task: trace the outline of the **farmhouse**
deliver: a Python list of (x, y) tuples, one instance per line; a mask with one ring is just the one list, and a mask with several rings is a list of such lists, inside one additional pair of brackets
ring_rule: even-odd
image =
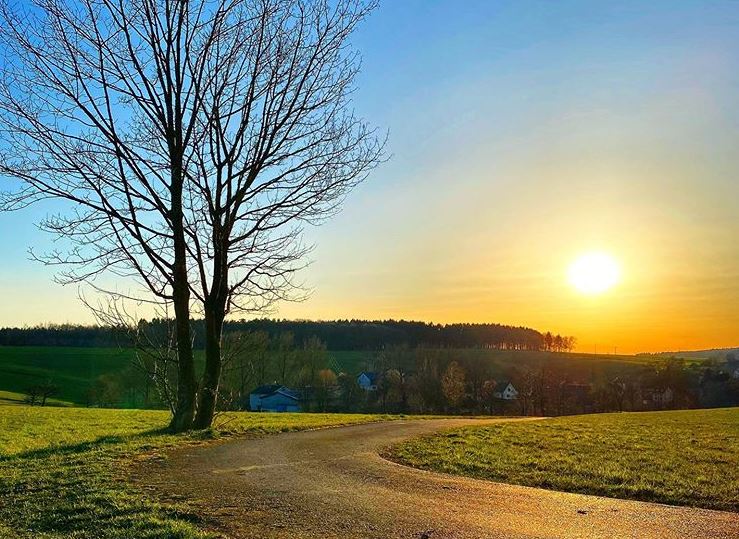
[(494, 397), (504, 400), (513, 400), (517, 399), (518, 392), (515, 388), (510, 381), (500, 381), (496, 386), (494, 394)]
[(377, 373), (373, 372), (361, 372), (357, 378), (357, 383), (360, 387), (366, 391), (377, 391)]
[(274, 384), (261, 386), (253, 390), (250, 394), (249, 398), (250, 410), (254, 411), (277, 412), (301, 412), (300, 399), (297, 392), (283, 385)]

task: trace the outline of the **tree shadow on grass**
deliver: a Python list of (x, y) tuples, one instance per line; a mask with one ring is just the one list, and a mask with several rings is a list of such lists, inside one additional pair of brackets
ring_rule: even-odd
[(166, 428), (158, 428), (127, 435), (109, 436), (102, 436), (95, 439), (74, 444), (60, 445), (52, 445), (45, 447), (21, 452), (15, 454), (0, 456), (0, 462), (19, 459), (36, 458), (45, 458), (54, 455), (65, 455), (82, 452), (116, 444), (140, 441), (158, 436), (169, 434)]
[[(20, 459), (46, 458), (51, 456), (68, 455), (114, 446), (120, 444), (141, 442), (161, 436), (170, 435), (174, 436), (167, 427), (163, 427), (132, 434), (112, 436), (102, 436), (95, 439), (74, 444), (54, 445), (13, 454), (0, 456), (0, 463)], [(209, 430), (191, 432), (180, 436), (185, 440), (194, 440), (192, 441), (211, 439), (214, 434)]]
[[(135, 488), (115, 477), (117, 460), (125, 455), (128, 447), (134, 454), (160, 445), (153, 440), (171, 433), (165, 428), (157, 428), (129, 435), (103, 436), (91, 441), (32, 450), (0, 459), (0, 520), (10, 523), (16, 529), (34, 536), (41, 534), (51, 537), (85, 537), (108, 538), (130, 537), (158, 539), (170, 538), (191, 539), (207, 536), (194, 526), (202, 523), (202, 519), (186, 505), (160, 504)], [(207, 431), (182, 436), (183, 440), (197, 440), (210, 435)]]

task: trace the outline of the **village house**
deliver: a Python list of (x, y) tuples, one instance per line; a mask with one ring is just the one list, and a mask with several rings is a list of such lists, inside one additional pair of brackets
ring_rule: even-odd
[(361, 372), (357, 377), (357, 383), (363, 390), (368, 391), (377, 391), (377, 372)]
[(496, 386), (494, 394), (494, 397), (504, 400), (516, 400), (518, 396), (518, 392), (515, 388), (510, 381), (500, 381)]
[(283, 385), (274, 384), (260, 386), (251, 392), (249, 398), (249, 406), (251, 411), (278, 412), (297, 412), (301, 411), (300, 398), (297, 392)]

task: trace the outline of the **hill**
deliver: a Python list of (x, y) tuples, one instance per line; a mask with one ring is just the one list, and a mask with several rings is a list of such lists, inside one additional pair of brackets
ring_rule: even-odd
[(639, 357), (673, 357), (685, 359), (702, 360), (716, 360), (720, 362), (725, 360), (728, 354), (734, 354), (739, 358), (739, 347), (733, 348), (723, 348), (703, 350), (665, 352), (653, 353), (648, 353), (638, 354)]
[(55, 397), (60, 400), (80, 404), (85, 404), (87, 393), (93, 382), (101, 375), (120, 373), (129, 365), (133, 357), (133, 351), (114, 348), (33, 347), (4, 347), (0, 348), (0, 391), (7, 391), (25, 394), (30, 386), (48, 381), (53, 382), (59, 389)]

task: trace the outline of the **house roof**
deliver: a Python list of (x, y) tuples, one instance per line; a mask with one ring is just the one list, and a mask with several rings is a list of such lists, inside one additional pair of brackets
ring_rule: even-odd
[(372, 372), (362, 371), (358, 376), (358, 378), (364, 375), (369, 379), (370, 383), (374, 384), (376, 381), (377, 377), (377, 373), (376, 372)]
[(501, 391), (505, 390), (508, 385), (512, 385), (510, 381), (508, 380), (503, 380), (501, 381), (496, 383), (496, 390), (497, 388), (500, 392)]
[(272, 393), (267, 395), (263, 395), (262, 398), (266, 398), (271, 397), (275, 395), (281, 395), (294, 400), (300, 400), (300, 396), (299, 396), (298, 392), (284, 386), (281, 386), (278, 390)]
[(251, 394), (262, 395), (267, 395), (275, 392), (284, 386), (277, 384), (272, 384), (270, 385), (263, 385), (258, 387), (251, 391)]

